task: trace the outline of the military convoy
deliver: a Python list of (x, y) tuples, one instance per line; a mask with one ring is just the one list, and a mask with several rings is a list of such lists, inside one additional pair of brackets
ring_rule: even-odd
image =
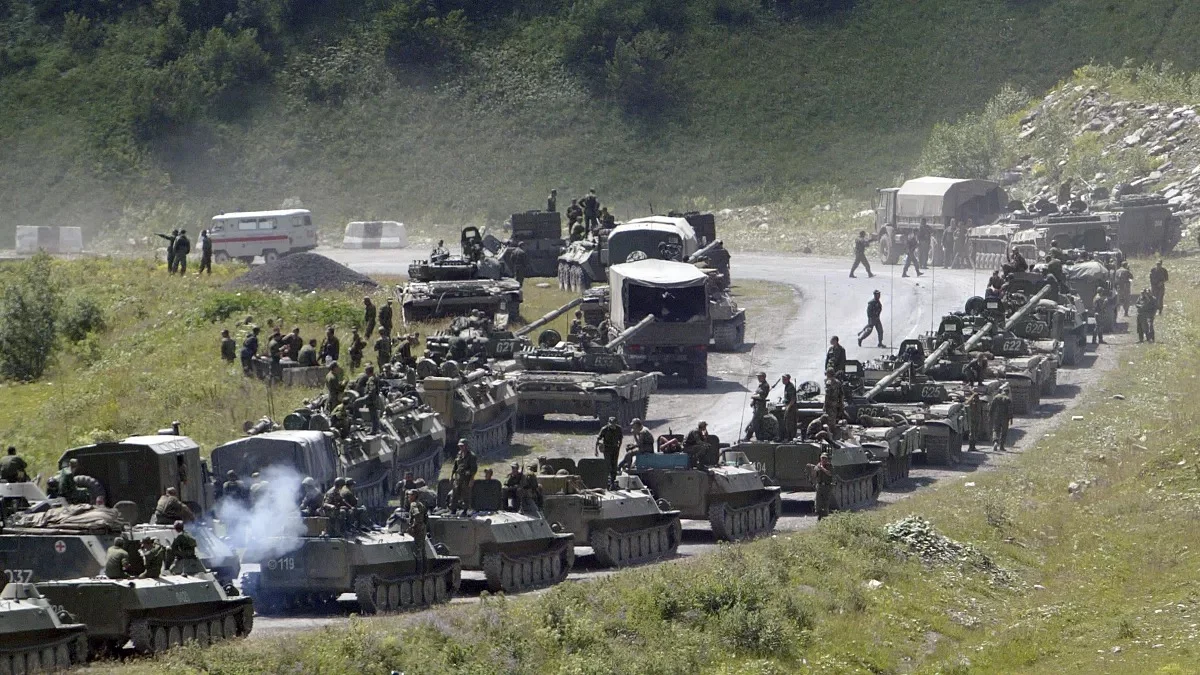
[(496, 323), (505, 324), (508, 317), (518, 317), (523, 297), (520, 283), (509, 276), (504, 263), (485, 254), (482, 237), (476, 227), (463, 228), (461, 236), (462, 254), (458, 256), (442, 255), (412, 262), (408, 271), (409, 281), (395, 289), (401, 305), (404, 322), (409, 322), (441, 317), (467, 314), (472, 310), (480, 310), (499, 319)]

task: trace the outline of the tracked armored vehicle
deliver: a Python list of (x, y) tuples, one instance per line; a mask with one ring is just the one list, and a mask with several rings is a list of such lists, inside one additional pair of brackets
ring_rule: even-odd
[(468, 515), (452, 515), (444, 509), (448, 502), (449, 480), (439, 482), (438, 499), (439, 509), (429, 515), (429, 537), (444, 546), (450, 555), (458, 557), (464, 570), (484, 571), (489, 591), (512, 593), (555, 584), (564, 580), (574, 563), (574, 539), (572, 535), (555, 532), (547, 518), (502, 510), (503, 502), (500, 481), (492, 480), (475, 480), (472, 491), (472, 512)]
[(663, 507), (635, 475), (618, 475), (615, 489), (609, 489), (607, 460), (592, 458), (580, 459), (578, 465), (569, 458), (550, 459), (552, 469), (566, 471), (568, 475), (539, 475), (537, 479), (543, 493), (544, 503), (542, 509), (546, 519), (561, 526), (563, 531), (574, 535), (576, 544), (590, 546), (598, 562), (605, 566), (620, 567), (674, 556), (681, 540), (682, 531), (679, 511)]
[(821, 443), (805, 442), (783, 443), (741, 442), (731, 447), (726, 456), (736, 458), (740, 454), (759, 467), (771, 481), (789, 491), (815, 492), (816, 488), (812, 473), (808, 466), (817, 464), (822, 453), (828, 452), (833, 466), (834, 482), (833, 509), (848, 510), (865, 507), (875, 503), (883, 485), (884, 462), (878, 459), (867, 449), (847, 443), (835, 442), (834, 447)]
[(439, 372), (443, 374), (423, 376), (417, 385), (421, 397), (439, 416), (446, 429), (446, 448), (454, 449), (460, 439), (466, 440), (472, 449), (481, 456), (504, 452), (509, 448), (514, 431), (518, 399), (514, 383), (486, 368), (479, 368), (461, 375), (453, 361), (444, 362), (440, 367), (425, 358), (417, 363), (418, 373)]
[(0, 673), (30, 673), (66, 670), (87, 660), (88, 650), (85, 625), (78, 623), (66, 612), (59, 612), (39, 593), (33, 584), (9, 581), (0, 592)]
[[(719, 465), (717, 453), (719, 439), (712, 435), (709, 447), (695, 456), (684, 453), (645, 453), (635, 455), (628, 473), (638, 477), (657, 499), (662, 499), (679, 511), (682, 518), (709, 521), (715, 539), (729, 541), (751, 538), (772, 531), (782, 512), (780, 487), (766, 485), (763, 475), (751, 466), (748, 460), (735, 462), (732, 456), (726, 457), (733, 464)], [(682, 437), (675, 435), (660, 436), (659, 446), (683, 441)]]
[(99, 577), (83, 578), (37, 583), (37, 589), (50, 603), (68, 612), (87, 627), (90, 652), (113, 654), (128, 640), (138, 652), (149, 654), (158, 653), (192, 640), (204, 645), (224, 639), (248, 635), (252, 631), (254, 613), (252, 601), (247, 596), (229, 596), (219, 583), (207, 575), (197, 576), (166, 575), (153, 579), (111, 579)]
[[(429, 540), (418, 542), (410, 535), (375, 528), (362, 530), (338, 526), (335, 521), (325, 517), (302, 518), (306, 530), (303, 536), (269, 541), (267, 545), (287, 552), (260, 560), (260, 572), (245, 575), (242, 586), (262, 615), (331, 606), (342, 593), (354, 592), (362, 613), (395, 612), (448, 602), (458, 590), (461, 573), (458, 558), (437, 554)], [(423, 556), (416, 550), (423, 549)]]
[(461, 240), (463, 254), (459, 256), (441, 256), (413, 262), (409, 268), (409, 282), (396, 288), (405, 321), (420, 321), (439, 317), (461, 315), (477, 309), (497, 318), (502, 326), (508, 318), (518, 316), (523, 296), (520, 284), (514, 279), (507, 276), (503, 263), (486, 255), (478, 229), (473, 227), (463, 228)]
[[(954, 464), (959, 460), (964, 437), (967, 428), (961, 383), (943, 383), (930, 380), (920, 372), (922, 350), (910, 361), (900, 358), (888, 358), (866, 363), (847, 362), (847, 378), (852, 389), (862, 392), (859, 414), (874, 417), (885, 417), (898, 414), (921, 431), (921, 456), (927, 463), (942, 464)], [(911, 457), (896, 461), (889, 460), (888, 474), (894, 475), (898, 470), (907, 474), (907, 464), (912, 461)], [(947, 386), (958, 387), (953, 392)]]

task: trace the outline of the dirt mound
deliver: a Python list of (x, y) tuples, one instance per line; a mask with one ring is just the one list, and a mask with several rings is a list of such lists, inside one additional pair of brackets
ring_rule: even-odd
[(273, 262), (256, 267), (229, 283), (230, 287), (262, 287), (281, 290), (296, 289), (309, 291), (314, 290), (338, 290), (353, 287), (377, 287), (376, 283), (369, 278), (353, 270), (322, 255), (304, 252), (282, 257)]

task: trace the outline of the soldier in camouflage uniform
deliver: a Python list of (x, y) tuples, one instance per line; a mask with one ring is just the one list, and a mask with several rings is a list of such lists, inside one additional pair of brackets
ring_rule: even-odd
[(477, 459), (465, 440), (459, 440), (458, 445), (458, 453), (454, 461), (452, 472), (454, 483), (452, 499), (450, 510), (451, 514), (460, 508), (463, 515), (467, 514), (471, 506), (471, 488), (478, 469)]
[(812, 474), (815, 487), (815, 511), (819, 520), (829, 516), (833, 494), (834, 478), (830, 461), (830, 455), (822, 452), (818, 465), (808, 464), (807, 467)]
[(782, 423), (783, 427), (780, 434), (782, 440), (790, 440), (796, 437), (797, 430), (798, 400), (797, 389), (791, 379), (790, 374), (783, 374), (782, 379), (784, 390), (782, 402), (784, 406), (784, 413)]
[(608, 422), (599, 432), (596, 442), (595, 455), (599, 456), (601, 450), (609, 468), (610, 484), (616, 480), (617, 472), (619, 454), (623, 437), (623, 432), (615, 417), (609, 417)]
[(111, 546), (106, 550), (106, 558), (104, 568), (104, 575), (111, 579), (122, 579), (127, 578), (127, 569), (129, 565), (129, 553), (125, 550), (126, 540), (122, 537), (117, 537)]
[(237, 349), (235, 341), (231, 337), (228, 329), (221, 330), (220, 353), (223, 360), (229, 363), (234, 362), (237, 358)]
[(152, 537), (145, 537), (141, 543), (141, 553), (144, 565), (144, 571), (139, 575), (143, 578), (159, 578), (161, 575), (166, 555), (166, 549)]
[(837, 379), (835, 372), (831, 367), (826, 372), (825, 388), (823, 404), (823, 410), (831, 425), (845, 416), (845, 400), (841, 381)]
[(18, 455), (15, 446), (9, 446), (7, 450), (7, 455), (0, 459), (0, 481), (9, 483), (26, 482), (29, 480), (27, 474), (27, 463)]
[(328, 367), (329, 371), (325, 379), (326, 400), (325, 403), (327, 410), (331, 410), (338, 405), (345, 390), (346, 382), (342, 369), (336, 360), (330, 362)]
[(990, 413), (993, 438), (993, 451), (1004, 452), (1010, 424), (1013, 418), (1011, 399), (1009, 395), (1009, 387), (1007, 383), (1001, 385), (999, 393), (992, 399)]
[(409, 519), (408, 532), (413, 538), (415, 543), (414, 550), (418, 573), (424, 572), (426, 564), (426, 555), (428, 524), (428, 509), (419, 499), (419, 492), (415, 490), (410, 490), (406, 493), (408, 500)]
[(967, 416), (969, 429), (969, 451), (976, 451), (977, 440), (986, 440), (987, 434), (987, 425), (985, 425), (985, 404), (977, 391), (972, 390), (966, 401)]

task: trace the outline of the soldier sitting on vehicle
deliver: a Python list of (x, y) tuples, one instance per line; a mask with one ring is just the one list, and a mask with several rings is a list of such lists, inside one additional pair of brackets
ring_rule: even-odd
[(430, 256), (430, 260), (434, 262), (439, 262), (448, 258), (450, 254), (444, 245), (444, 240), (439, 239), (437, 244), (431, 252)]
[[(510, 473), (505, 479), (502, 489), (503, 502), (505, 506), (505, 510), (514, 511), (520, 511), (520, 496), (519, 491), (521, 487), (524, 477), (518, 462), (513, 462), (510, 466)], [(536, 479), (536, 465), (535, 466), (534, 473)]]
[(127, 578), (128, 574), (129, 560), (129, 554), (126, 549), (126, 540), (122, 537), (117, 537), (111, 546), (106, 550), (106, 559), (104, 567), (104, 572), (105, 576), (111, 579), (122, 579)]
[(181, 574), (190, 575), (203, 574), (207, 571), (198, 558), (196, 552), (197, 542), (184, 528), (184, 524), (180, 519), (173, 524), (176, 535), (168, 550), (165, 563), (171, 570), (173, 574)]
[(305, 477), (301, 483), (300, 509), (303, 516), (315, 516), (319, 514), (324, 504), (324, 496), (319, 489), (314, 478), (310, 477)]
[(176, 487), (168, 487), (164, 495), (160, 497), (155, 508), (154, 519), (154, 524), (165, 525), (171, 524), (177, 521), (191, 522), (195, 517), (191, 510), (178, 497), (178, 493)]
[(144, 537), (141, 543), (141, 554), (144, 568), (139, 577), (155, 579), (160, 577), (162, 572), (167, 551), (158, 541), (151, 537)]
[(0, 459), (0, 481), (7, 483), (28, 482), (27, 469), (27, 463), (18, 455), (15, 446), (9, 446), (7, 450), (7, 455)]

